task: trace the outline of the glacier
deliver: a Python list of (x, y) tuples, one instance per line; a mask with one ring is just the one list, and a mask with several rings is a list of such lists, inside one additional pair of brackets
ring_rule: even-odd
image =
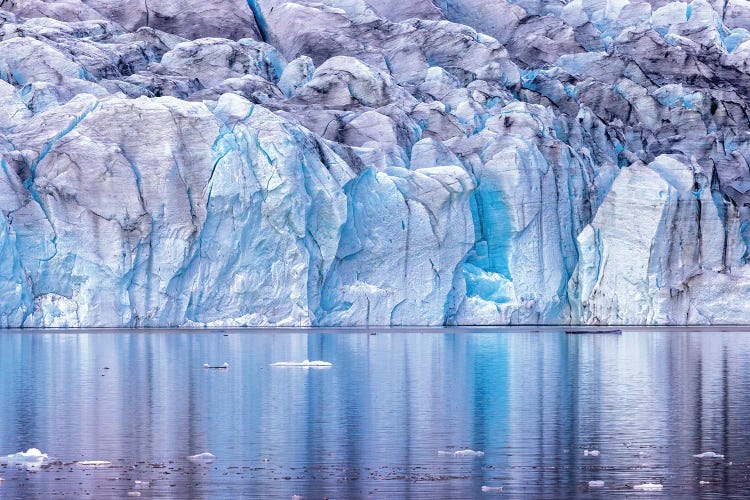
[(545, 2), (534, 0), (290, 0), (125, 0), (3, 0), (0, 9), (0, 327), (186, 327), (572, 324), (673, 325), (750, 323), (748, 247), (750, 240), (750, 3), (746, 1), (584, 0)]

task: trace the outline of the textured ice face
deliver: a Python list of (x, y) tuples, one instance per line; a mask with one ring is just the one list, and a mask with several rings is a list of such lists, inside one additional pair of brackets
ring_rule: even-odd
[(11, 1), (0, 4), (0, 256), (0, 326), (404, 325), (558, 323), (665, 324), (750, 322), (750, 268), (746, 263), (750, 216), (750, 130), (746, 97), (750, 84), (750, 4), (743, 1), (654, 2), (421, 0), (407, 3), (388, 0), (261, 0), (110, 2), (97, 0)]

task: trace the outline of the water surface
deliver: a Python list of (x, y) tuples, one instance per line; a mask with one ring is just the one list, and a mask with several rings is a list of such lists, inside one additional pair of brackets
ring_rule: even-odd
[[(35, 447), (56, 459), (41, 468), (0, 465), (0, 498), (119, 497), (138, 491), (142, 498), (360, 498), (481, 498), (530, 496), (536, 498), (627, 496), (711, 498), (750, 497), (750, 332), (629, 330), (620, 335), (567, 335), (559, 331), (380, 331), (376, 333), (282, 333), (228, 330), (204, 332), (0, 333), (0, 456)], [(331, 368), (270, 367), (271, 362), (329, 360)], [(189, 462), (187, 455), (211, 451), (217, 459), (209, 464)], [(482, 457), (452, 457), (437, 451), (482, 450)], [(86, 468), (75, 463), (84, 460), (110, 460), (112, 467)], [(639, 492), (632, 487), (644, 483), (663, 484), (662, 492)], [(722, 459), (700, 459), (692, 456), (709, 450), (726, 456)], [(203, 363), (219, 365), (228, 362), (228, 370), (204, 369)], [(591, 480), (604, 480), (604, 488), (589, 488)], [(482, 492), (482, 487), (503, 487), (503, 491)], [(583, 451), (599, 450), (597, 457)]]

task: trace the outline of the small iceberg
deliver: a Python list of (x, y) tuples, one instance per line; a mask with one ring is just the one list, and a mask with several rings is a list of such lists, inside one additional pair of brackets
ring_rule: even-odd
[(139, 497), (141, 496), (141, 492), (133, 491), (131, 491), (127, 493), (127, 496), (132, 497)]
[(504, 487), (500, 486), (484, 486), (484, 484), (481, 488), (481, 491), (485, 493), (502, 492)]
[(635, 485), (634, 484), (633, 489), (637, 490), (648, 491), (659, 491), (663, 489), (663, 485), (662, 484), (654, 483), (644, 483), (642, 484)]
[(36, 448), (31, 448), (24, 452), (20, 452), (2, 457), (0, 461), (7, 463), (11, 463), (15, 464), (19, 463), (40, 462), (48, 460), (49, 458), (47, 454), (42, 452)]
[(318, 368), (333, 367), (332, 363), (324, 361), (317, 360), (317, 361), (304, 360), (303, 362), (279, 362), (273, 363), (269, 366), (278, 367), (299, 367)]
[(723, 459), (726, 457), (722, 454), (720, 454), (710, 451), (709, 452), (705, 452), (698, 454), (693, 455), (693, 457), (698, 458), (710, 458)]
[(588, 482), (588, 487), (591, 488), (600, 488), (604, 486), (605, 482), (602, 480), (592, 480)]
[(223, 363), (225, 364), (219, 365), (210, 365), (207, 363), (204, 364), (203, 367), (209, 369), (227, 369), (229, 366), (228, 362)]
[(463, 450), (459, 450), (454, 452), (446, 451), (441, 450), (437, 452), (439, 456), (466, 457), (481, 457), (486, 454), (482, 451), (477, 451), (469, 449), (465, 449)]
[(89, 467), (107, 467), (111, 465), (112, 465), (110, 461), (98, 460), (91, 460), (87, 461), (80, 461), (76, 462), (78, 466)]
[(216, 458), (216, 456), (209, 452), (204, 452), (196, 455), (188, 456), (187, 459), (194, 462), (202, 462), (206, 463), (209, 462), (213, 462)]
[(699, 481), (699, 485), (701, 485), (701, 486), (710, 484), (710, 482), (709, 481), (701, 480)]
[(584, 450), (584, 456), (591, 456), (595, 457), (600, 455), (600, 452), (597, 450)]
[(46, 453), (42, 453), (38, 448), (31, 448), (24, 452), (20, 452), (1, 457), (0, 458), (0, 464), (20, 465), (25, 467), (28, 469), (33, 469), (38, 468), (48, 463), (49, 457)]

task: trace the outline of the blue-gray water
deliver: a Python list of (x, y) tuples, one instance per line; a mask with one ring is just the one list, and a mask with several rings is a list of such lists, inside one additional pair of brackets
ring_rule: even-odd
[[(292, 498), (453, 498), (532, 497), (537, 498), (639, 496), (727, 498), (750, 496), (750, 334), (739, 331), (627, 331), (621, 335), (569, 335), (553, 332), (506, 331), (476, 333), (289, 333), (249, 332), (163, 333), (0, 333), (0, 456), (36, 447), (58, 460), (39, 470), (10, 465), (0, 466), (0, 498), (46, 498), (59, 496), (123, 499), (130, 492), (140, 492), (142, 498)], [(270, 367), (271, 362), (328, 360), (334, 367), (322, 369)], [(455, 458), (437, 453), (468, 448), (485, 452), (482, 458)], [(217, 460), (209, 465), (193, 464), (185, 456), (213, 452)], [(113, 467), (92, 469), (73, 463), (82, 460), (111, 460)], [(638, 492), (631, 488), (640, 483), (663, 483), (662, 492)], [(692, 455), (707, 451), (723, 454), (726, 459), (697, 459)], [(204, 370), (203, 363), (230, 363), (227, 370)], [(482, 492), (482, 486), (503, 486), (503, 492)], [(604, 488), (589, 489), (590, 480), (604, 480)], [(598, 457), (583, 455), (586, 449), (600, 451)], [(135, 480), (151, 482), (149, 487), (136, 487)]]

